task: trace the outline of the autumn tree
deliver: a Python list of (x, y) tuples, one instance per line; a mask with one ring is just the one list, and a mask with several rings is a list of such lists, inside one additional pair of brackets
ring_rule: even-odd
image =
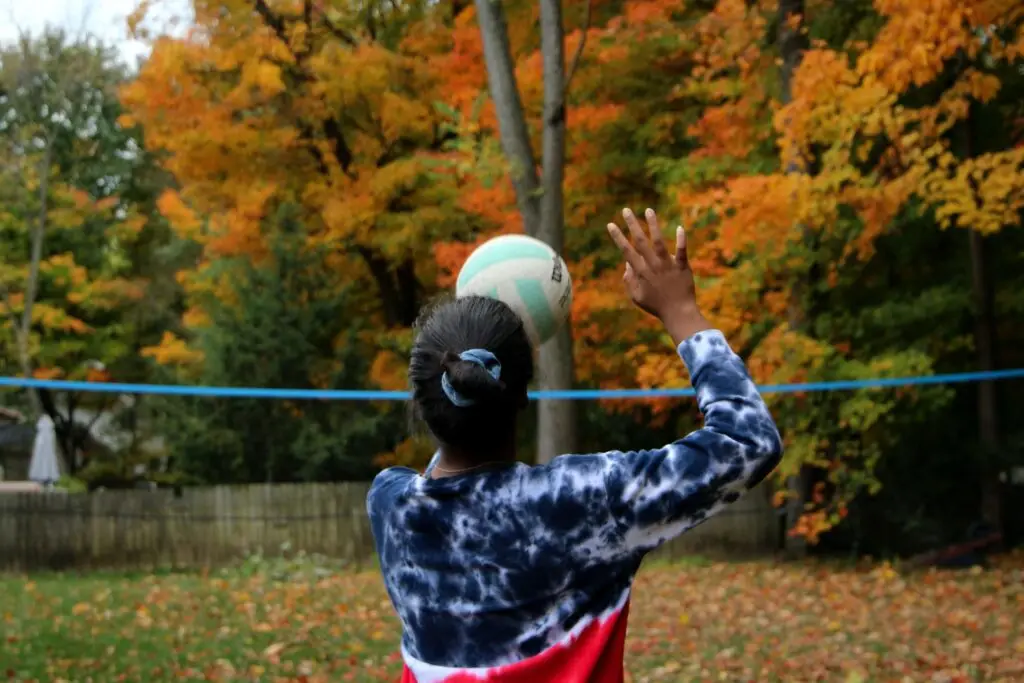
[[(803, 103), (791, 109), (800, 122), (792, 137), (794, 149), (805, 150), (812, 145), (827, 146), (830, 153), (822, 162), (820, 173), (840, 180), (837, 187), (852, 205), (893, 215), (909, 206), (919, 206), (932, 214), (940, 227), (960, 227), (967, 231), (974, 319), (973, 334), (977, 370), (994, 370), (997, 366), (996, 288), (988, 255), (990, 236), (1008, 227), (1020, 227), (1024, 198), (1024, 178), (1019, 133), (1014, 133), (1013, 119), (1019, 114), (1020, 71), (1024, 11), (1017, 2), (937, 2), (928, 8), (901, 2), (878, 2), (875, 7), (885, 22), (874, 39), (851, 63), (834, 51), (821, 47), (803, 76)], [(984, 466), (981, 516), (996, 527), (1000, 525), (999, 470), (1004, 466), (992, 461), (1000, 449), (996, 387), (992, 382), (981, 382), (978, 393), (978, 421)], [(816, 127), (838, 106), (843, 107), (843, 122), (823, 130)], [(826, 83), (841, 98), (825, 104), (819, 88)], [(822, 79), (821, 67), (830, 73)]]
[[(307, 245), (305, 230), (296, 220), (297, 209), (286, 205), (266, 220), (277, 223), (268, 241), (269, 259), (257, 266), (243, 256), (221, 259), (212, 267), (225, 273), (234, 296), (227, 301), (208, 291), (198, 300), (210, 321), (196, 332), (192, 347), (198, 365), (188, 379), (209, 386), (254, 386), (293, 389), (349, 389), (364, 381), (374, 354), (374, 344), (350, 321), (357, 284), (338, 285), (334, 276), (322, 268), (324, 256)], [(176, 473), (192, 481), (219, 483), (364, 480), (373, 475), (372, 455), (390, 448), (394, 433), (403, 433), (402, 417), (371, 403), (173, 396), (150, 401), (147, 411), (167, 440)], [(324, 348), (337, 349), (331, 358), (324, 355)]]
[[(264, 219), (284, 203), (297, 207), (296, 221), (336, 289), (356, 284), (345, 318), (376, 342), (377, 354), (363, 383), (396, 390), (406, 386), (404, 367), (411, 338), (409, 330), (422, 304), (436, 289), (436, 266), (428, 256), (434, 243), (471, 236), (476, 218), (458, 204), (461, 178), (449, 161), (453, 133), (448, 116), (438, 106), (443, 86), (431, 64), (410, 49), (417, 27), (445, 9), (428, 2), (365, 6), (361, 10), (333, 3), (239, 1), (212, 6), (195, 2), (193, 31), (185, 38), (158, 37), (136, 80), (121, 93), (131, 121), (144, 125), (148, 148), (165, 156), (165, 166), (178, 184), (158, 204), (179, 238), (199, 250), (193, 266), (179, 273), (190, 303), (179, 331), (169, 330), (161, 344), (147, 352), (161, 363), (187, 371), (197, 356), (196, 335), (211, 323), (205, 305), (211, 292), (221, 301), (235, 301), (229, 263), (268, 264), (276, 223)], [(335, 353), (329, 344), (318, 352), (327, 359)], [(142, 22), (147, 6), (143, 6), (132, 22)], [(320, 380), (296, 376), (296, 383)]]
[[(424, 299), (447, 287), (474, 246), (497, 233), (536, 230), (546, 203), (545, 140), (553, 160), (564, 144), (561, 208), (561, 247), (575, 280), (572, 350), (577, 387), (686, 386), (685, 370), (655, 322), (633, 309), (621, 291), (621, 262), (600, 227), (622, 207), (646, 203), (687, 225), (703, 308), (744, 357), (759, 384), (907, 376), (1023, 363), (1024, 333), (1019, 327), (1021, 230), (1001, 229), (1018, 221), (1020, 123), (1019, 18), (1013, 3), (934, 4), (933, 11), (895, 0), (832, 2), (637, 0), (566, 3), (561, 55), (549, 46), (558, 34), (553, 4), (543, 9), (550, 28), (540, 35), (540, 3), (344, 3), (231, 1), (212, 7), (196, 2), (196, 28), (186, 39), (157, 38), (151, 58), (122, 97), (178, 185), (158, 203), (193, 262), (180, 273), (190, 309), (150, 354), (188, 380), (212, 372), (208, 341), (244, 317), (238, 287), (254, 272), (273, 272), (281, 223), (267, 218), (292, 203), (307, 257), (322, 263), (324, 294), (339, 293), (350, 327), (334, 333), (376, 351), (366, 377), (346, 376), (352, 386), (404, 387), (411, 317)], [(973, 388), (925, 387), (770, 395), (788, 445), (778, 482), (804, 473), (791, 531), (814, 541), (849, 517), (870, 525), (882, 504), (917, 525), (918, 507), (931, 506), (950, 528), (961, 521), (945, 511), (978, 505), (972, 498), (950, 506), (948, 481), (976, 481), (981, 460), (962, 436), (976, 429)], [(581, 404), (579, 442), (586, 450), (654, 444), (692, 429), (700, 420), (694, 401), (658, 399)], [(986, 297), (973, 297), (967, 230), (942, 229), (946, 223), (989, 234)], [(431, 444), (412, 438), (389, 450), (379, 463), (422, 464)], [(975, 321), (988, 319), (1002, 356), (978, 361)], [(998, 450), (988, 474), (1006, 465), (1014, 423), (1004, 420)], [(551, 117), (558, 79), (545, 77), (563, 67), (564, 118)], [(310, 367), (296, 367), (295, 386), (326, 386)], [(340, 348), (321, 340), (313, 354), (320, 364), (337, 359)]]
[[(1004, 137), (981, 163), (963, 154), (954, 139), (968, 112), (984, 105), (1008, 122), (1016, 114), (993, 95), (1018, 91), (1011, 65), (1017, 56), (1000, 42), (1020, 31), (1015, 9), (991, 3), (926, 7), (901, 3), (807, 4), (806, 15), (791, 25), (807, 31), (811, 44), (792, 74), (790, 98), (779, 107), (765, 78), (777, 53), (768, 39), (773, 17), (786, 18), (783, 5), (722, 1), (698, 23), (700, 67), (687, 87), (703, 108), (702, 120), (692, 131), (704, 142), (702, 175), (685, 183), (679, 202), (709, 226), (694, 259), (705, 278), (713, 278), (706, 289), (714, 316), (748, 353), (755, 378), (762, 382), (921, 374), (956, 361), (957, 335), (913, 328), (921, 311), (933, 310), (940, 301), (955, 312), (969, 288), (940, 290), (920, 260), (911, 269), (894, 266), (916, 230), (929, 230), (932, 237), (918, 247), (937, 254), (947, 240), (936, 229), (954, 222), (987, 232), (1019, 221), (1019, 170), (1012, 137)], [(878, 489), (874, 470), (883, 453), (897, 451), (900, 432), (941, 413), (952, 398), (951, 392), (913, 389), (892, 392), (794, 396), (774, 399), (774, 407), (786, 432), (788, 454), (779, 472), (788, 477), (809, 466), (816, 470), (806, 514), (794, 531), (813, 538), (840, 519), (858, 492)], [(947, 281), (961, 279), (957, 268), (942, 256)], [(997, 192), (961, 194), (982, 181)], [(897, 282), (925, 289), (900, 294)], [(948, 318), (959, 326), (967, 306)], [(799, 318), (794, 318), (795, 291), (799, 292)], [(900, 315), (884, 322), (881, 310)]]
[[(7, 373), (33, 377), (103, 380), (112, 373), (127, 380), (122, 371), (134, 355), (134, 338), (141, 328), (133, 323), (146, 289), (132, 255), (138, 244), (149, 241), (142, 186), (146, 163), (135, 132), (118, 127), (119, 106), (115, 90), (127, 75), (111, 49), (52, 30), (34, 38), (26, 35), (0, 51), (0, 197), (0, 246), (3, 256), (0, 283), (3, 310), (4, 366)], [(80, 397), (33, 391), (28, 394), (34, 413), (45, 410), (55, 422), (58, 436), (72, 471), (87, 431), (74, 420)]]

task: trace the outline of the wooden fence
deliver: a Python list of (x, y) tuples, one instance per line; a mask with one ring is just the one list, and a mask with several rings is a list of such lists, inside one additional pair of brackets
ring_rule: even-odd
[[(26, 572), (48, 570), (199, 568), (229, 564), (257, 551), (276, 556), (286, 547), (292, 552), (318, 553), (358, 567), (373, 562), (373, 542), (365, 509), (366, 483), (229, 486), (184, 489), (177, 497), (172, 491), (107, 491), (90, 494), (48, 493), (0, 493), (0, 572)], [(768, 501), (768, 493), (761, 486), (712, 519), (669, 544), (657, 554), (675, 558), (688, 554), (737, 556), (764, 554), (775, 549), (778, 535), (777, 518)]]

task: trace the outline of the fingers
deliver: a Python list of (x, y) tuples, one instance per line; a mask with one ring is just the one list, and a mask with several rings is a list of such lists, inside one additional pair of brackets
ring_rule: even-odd
[(656, 263), (657, 258), (647, 235), (642, 228), (631, 210), (627, 208), (622, 212), (631, 234), (635, 250), (642, 256), (646, 263), (652, 265)]
[(650, 238), (653, 248), (654, 253), (658, 260), (667, 265), (669, 260), (669, 255), (659, 228), (657, 217), (653, 209), (649, 208), (645, 212), (645, 216), (648, 223)]
[(679, 267), (688, 268), (687, 244), (685, 231), (682, 226), (678, 226), (676, 234), (676, 250), (675, 259)]
[(614, 242), (623, 254), (627, 262), (627, 267), (632, 268), (633, 272), (642, 271), (644, 266), (643, 258), (635, 249), (616, 224), (610, 222), (607, 226), (609, 234)]
[[(622, 211), (632, 239), (632, 243), (615, 223), (608, 223), (608, 230), (613, 240), (623, 253), (627, 261), (627, 269), (623, 279), (628, 279), (646, 271), (667, 266), (670, 262), (670, 256), (660, 231), (656, 214), (650, 207), (644, 212), (648, 225), (647, 232), (642, 228), (633, 212), (627, 208)], [(680, 227), (677, 233), (676, 262), (685, 267), (687, 263), (685, 235)]]

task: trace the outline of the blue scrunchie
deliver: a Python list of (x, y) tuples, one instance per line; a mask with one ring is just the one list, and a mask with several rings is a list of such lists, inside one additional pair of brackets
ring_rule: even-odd
[[(500, 379), (501, 371), (501, 365), (496, 356), (492, 353), (484, 349), (470, 349), (458, 354), (461, 360), (475, 363), (483, 368), (496, 380)], [(468, 407), (477, 403), (474, 399), (463, 397), (451, 384), (446, 370), (441, 376), (441, 387), (448, 399), (457, 407)]]

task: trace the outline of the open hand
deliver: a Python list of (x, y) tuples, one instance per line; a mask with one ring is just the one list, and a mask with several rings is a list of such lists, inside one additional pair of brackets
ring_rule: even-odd
[(623, 279), (634, 303), (643, 310), (661, 319), (677, 344), (697, 332), (710, 327), (697, 306), (694, 278), (687, 257), (685, 232), (681, 226), (677, 228), (675, 254), (670, 254), (660, 233), (656, 215), (650, 208), (645, 213), (649, 231), (644, 230), (631, 210), (623, 209), (623, 215), (632, 239), (632, 244), (615, 223), (608, 223), (609, 234), (625, 256), (626, 264)]

